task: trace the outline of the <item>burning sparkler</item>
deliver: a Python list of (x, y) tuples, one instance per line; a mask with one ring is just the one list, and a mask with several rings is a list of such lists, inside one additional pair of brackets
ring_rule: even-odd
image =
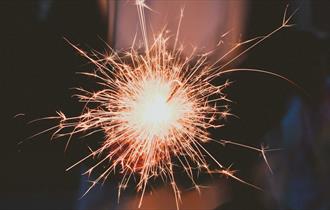
[[(193, 170), (222, 174), (259, 189), (261, 189), (235, 176), (234, 171), (224, 167), (221, 163), (210, 154), (203, 145), (208, 142), (215, 141), (221, 144), (231, 144), (247, 147), (261, 152), (266, 161), (265, 148), (259, 149), (227, 141), (217, 141), (210, 136), (208, 129), (222, 127), (224, 119), (230, 114), (224, 89), (228, 86), (229, 82), (219, 85), (212, 84), (213, 79), (225, 73), (236, 71), (253, 71), (265, 73), (269, 72), (253, 69), (240, 69), (222, 70), (237, 58), (279, 30), (289, 26), (289, 22), (292, 17), (284, 15), (283, 24), (278, 28), (267, 35), (237, 44), (234, 48), (210, 66), (207, 62), (209, 53), (198, 56), (191, 55), (182, 59), (183, 46), (177, 47), (181, 20), (180, 18), (173, 51), (168, 48), (169, 37), (164, 31), (153, 38), (152, 44), (148, 42), (145, 19), (145, 8), (149, 9), (143, 0), (136, 0), (137, 9), (144, 42), (144, 52), (140, 53), (133, 42), (131, 49), (123, 53), (118, 53), (111, 49), (109, 54), (105, 55), (95, 52), (89, 53), (84, 51), (68, 41), (78, 52), (96, 66), (96, 70), (92, 73), (82, 73), (90, 77), (96, 79), (103, 89), (95, 92), (77, 88), (79, 101), (86, 104), (81, 115), (74, 117), (68, 117), (60, 111), (57, 117), (47, 119), (60, 119), (60, 124), (41, 133), (56, 129), (52, 138), (67, 136), (71, 139), (72, 135), (82, 133), (89, 135), (98, 132), (102, 132), (106, 135), (103, 144), (96, 150), (67, 169), (68, 170), (88, 159), (97, 155), (103, 154), (98, 163), (91, 167), (85, 174), (91, 174), (94, 169), (105, 163), (111, 163), (92, 184), (86, 193), (99, 182), (106, 179), (115, 169), (119, 169), (122, 178), (119, 187), (119, 195), (127, 186), (132, 177), (137, 177), (137, 191), (141, 192), (140, 206), (150, 178), (159, 177), (170, 182), (173, 190), (178, 208), (180, 201), (180, 191), (176, 183), (174, 172), (177, 162), (198, 190)], [(225, 58), (234, 50), (243, 45), (255, 41), (252, 45), (220, 67), (216, 65)], [(208, 158), (216, 164), (216, 168), (209, 168)], [(268, 73), (278, 77), (285, 78), (272, 73)], [(88, 105), (93, 104), (93, 109)]]

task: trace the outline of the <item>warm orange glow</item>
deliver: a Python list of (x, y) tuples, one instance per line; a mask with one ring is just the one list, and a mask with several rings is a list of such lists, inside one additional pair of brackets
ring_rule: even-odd
[[(170, 50), (168, 46), (169, 35), (164, 32), (155, 37), (150, 44), (148, 41), (144, 13), (145, 4), (144, 0), (136, 1), (144, 42), (143, 52), (133, 44), (130, 50), (120, 54), (111, 49), (106, 55), (95, 52), (88, 53), (70, 43), (76, 50), (96, 66), (96, 70), (92, 73), (82, 73), (87, 76), (94, 79), (103, 88), (95, 92), (77, 88), (79, 101), (86, 104), (85, 108), (80, 116), (68, 117), (61, 112), (58, 113), (60, 121), (59, 125), (45, 131), (56, 129), (53, 138), (78, 134), (90, 135), (96, 132), (102, 132), (106, 135), (102, 146), (70, 167), (68, 170), (89, 158), (101, 154), (105, 156), (85, 173), (90, 174), (97, 167), (104, 163), (110, 163), (101, 175), (94, 181), (86, 193), (97, 183), (106, 178), (113, 172), (119, 172), (123, 178), (118, 187), (120, 196), (121, 191), (126, 188), (129, 181), (136, 177), (137, 191), (141, 192), (140, 206), (148, 183), (151, 178), (159, 177), (171, 184), (178, 209), (180, 201), (180, 191), (177, 186), (174, 173), (174, 168), (181, 167), (196, 189), (199, 189), (194, 171), (229, 176), (241, 182), (260, 189), (235, 176), (235, 171), (225, 167), (207, 151), (203, 145), (212, 141), (221, 144), (231, 144), (248, 148), (261, 152), (266, 161), (265, 148), (260, 149), (228, 141), (220, 141), (212, 138), (209, 133), (210, 128), (216, 129), (223, 126), (224, 121), (230, 113), (228, 106), (228, 100), (224, 92), (229, 82), (219, 85), (213, 84), (213, 79), (229, 72), (240, 71), (268, 72), (255, 69), (239, 69), (223, 70), (234, 60), (251, 49), (251, 46), (240, 52), (237, 56), (218, 67), (219, 63), (231, 53), (226, 54), (211, 65), (207, 63), (208, 57), (211, 52), (198, 56), (193, 55), (186, 57), (182, 56), (183, 47), (178, 42), (179, 28), (175, 37), (175, 48)], [(252, 47), (264, 40), (281, 29), (287, 27), (292, 15), (287, 19), (285, 15), (281, 26), (267, 35), (236, 44), (230, 52), (248, 43), (255, 42)], [(210, 168), (210, 159), (214, 164)], [(284, 78), (272, 73), (268, 73), (275, 76)]]

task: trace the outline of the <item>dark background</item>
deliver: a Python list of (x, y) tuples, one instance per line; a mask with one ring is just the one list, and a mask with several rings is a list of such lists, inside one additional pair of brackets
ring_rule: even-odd
[[(71, 96), (72, 92), (69, 88), (91, 84), (78, 76), (74, 72), (88, 70), (93, 68), (65, 42), (63, 37), (80, 44), (82, 47), (103, 50), (104, 44), (101, 39), (106, 40), (106, 24), (100, 17), (96, 1), (86, 1), (0, 0), (0, 91), (0, 138), (1, 142), (0, 209), (76, 209), (81, 193), (81, 179), (79, 167), (69, 172), (64, 172), (68, 166), (88, 152), (84, 141), (74, 141), (68, 150), (64, 153), (65, 139), (50, 141), (50, 134), (42, 135), (19, 144), (22, 140), (53, 125), (47, 122), (27, 124), (28, 121), (41, 117), (54, 115), (58, 109), (69, 115), (79, 114), (81, 106)], [(309, 1), (290, 1), (291, 13), (296, 6), (301, 8), (293, 20), (297, 25), (276, 34), (250, 52), (239, 65), (242, 67), (263, 69), (283, 75), (300, 85), (309, 95), (285, 82), (268, 76), (251, 73), (232, 74), (228, 77), (235, 82), (227, 91), (233, 101), (232, 110), (240, 119), (230, 119), (227, 126), (216, 134), (223, 137), (258, 146), (264, 141), (273, 147), (283, 147), (283, 138), (288, 130), (294, 134), (304, 131), (313, 133), (312, 137), (306, 140), (304, 135), (289, 140), (290, 149), (282, 153), (280, 159), (290, 163), (278, 164), (283, 168), (297, 165), (297, 171), (288, 169), (283, 182), (277, 184), (290, 186), (291, 180), (298, 180), (301, 174), (308, 174), (298, 185), (307, 187), (302, 189), (306, 193), (301, 196), (301, 192), (292, 190), (297, 188), (293, 185), (280, 192), (287, 198), (261, 202), (260, 193), (233, 182), (232, 187), (235, 195), (232, 202), (219, 208), (224, 209), (307, 209), (326, 209), (330, 208), (326, 197), (329, 185), (327, 177), (329, 170), (326, 166), (329, 162), (328, 156), (330, 136), (327, 131), (329, 108), (329, 23), (330, 1), (313, 0)], [(280, 24), (287, 1), (268, 0), (251, 0), (248, 4), (248, 18), (246, 22), (246, 37), (253, 37), (269, 32)], [(257, 175), (250, 170), (261, 160), (258, 156), (228, 148), (221, 155), (226, 157), (225, 161), (238, 163), (234, 166), (240, 169), (240, 176), (251, 180)], [(309, 118), (302, 128), (300, 118), (285, 121), (293, 110), (298, 110)], [(25, 116), (13, 116), (23, 112)]]

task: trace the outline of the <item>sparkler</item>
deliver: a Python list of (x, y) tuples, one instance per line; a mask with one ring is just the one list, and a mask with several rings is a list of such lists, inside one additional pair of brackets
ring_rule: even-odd
[[(146, 33), (145, 8), (150, 9), (143, 0), (136, 0), (137, 9), (144, 42), (144, 52), (140, 52), (135, 46), (136, 39), (129, 50), (123, 53), (119, 53), (111, 49), (107, 55), (96, 52), (87, 53), (67, 40), (78, 52), (96, 66), (96, 70), (91, 73), (81, 73), (95, 79), (102, 89), (94, 92), (77, 87), (79, 101), (86, 104), (81, 115), (74, 117), (67, 117), (63, 112), (58, 112), (58, 116), (45, 119), (59, 119), (59, 124), (36, 135), (54, 130), (52, 138), (58, 138), (64, 136), (69, 136), (68, 143), (74, 134), (92, 135), (97, 132), (105, 133), (105, 139), (100, 147), (67, 169), (69, 170), (86, 160), (95, 156), (99, 156), (99, 161), (84, 173), (90, 174), (104, 163), (109, 165), (92, 184), (85, 194), (89, 192), (98, 182), (106, 180), (110, 174), (119, 169), (122, 178), (119, 184), (118, 198), (133, 177), (137, 178), (136, 185), (137, 191), (141, 193), (140, 208), (149, 180), (158, 177), (171, 184), (178, 209), (181, 201), (179, 188), (176, 183), (174, 171), (176, 167), (182, 168), (197, 190), (200, 189), (195, 180), (194, 171), (225, 175), (258, 189), (261, 189), (235, 176), (234, 171), (224, 166), (208, 152), (204, 145), (209, 142), (217, 142), (224, 145), (231, 144), (248, 148), (261, 152), (268, 166), (265, 153), (270, 150), (254, 148), (229, 141), (218, 141), (209, 134), (209, 129), (222, 127), (224, 120), (231, 114), (228, 105), (229, 100), (223, 90), (230, 84), (228, 81), (220, 85), (212, 83), (214, 79), (226, 73), (238, 71), (247, 71), (267, 73), (288, 80), (279, 75), (266, 71), (254, 69), (239, 69), (223, 70), (231, 63), (240, 56), (281, 29), (290, 26), (289, 22), (293, 15), (287, 17), (285, 12), (282, 25), (267, 35), (243, 42), (237, 44), (226, 54), (210, 65), (207, 61), (211, 52), (198, 56), (194, 55), (195, 51), (189, 56), (183, 58), (182, 54), (184, 47), (178, 44), (178, 40), (181, 21), (183, 14), (182, 10), (173, 50), (169, 50), (168, 43), (171, 37), (166, 34), (165, 29), (159, 35), (155, 35), (150, 44)], [(229, 56), (231, 52), (248, 43), (254, 43), (219, 68), (219, 63)], [(211, 169), (209, 160), (213, 161), (217, 167)]]

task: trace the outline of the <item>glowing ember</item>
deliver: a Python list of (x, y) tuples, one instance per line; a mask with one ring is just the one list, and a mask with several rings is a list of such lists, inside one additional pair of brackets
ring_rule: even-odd
[(124, 103), (128, 106), (127, 113), (123, 116), (123, 119), (127, 120), (127, 126), (133, 128), (136, 132), (140, 134), (137, 138), (140, 139), (148, 139), (152, 140), (163, 139), (170, 135), (176, 129), (180, 130), (185, 128), (179, 124), (193, 112), (191, 103), (185, 93), (181, 93), (170, 100), (166, 100), (170, 97), (172, 86), (169, 81), (161, 81), (161, 79), (153, 79), (149, 80), (141, 81), (139, 91), (134, 95), (128, 96)]

